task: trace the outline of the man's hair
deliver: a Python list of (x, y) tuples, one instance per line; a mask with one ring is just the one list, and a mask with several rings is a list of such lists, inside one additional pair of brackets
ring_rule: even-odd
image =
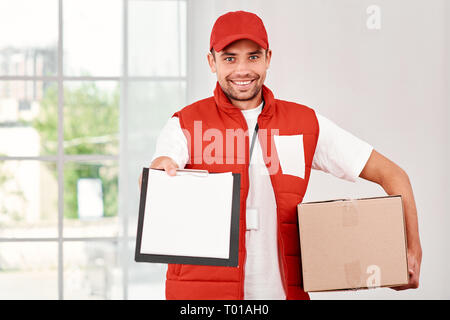
[[(214, 48), (211, 48), (210, 52), (213, 56), (213, 57), (215, 61), (215, 52)], [(267, 55), (268, 49), (263, 50), (265, 51), (265, 55), (267, 58)]]

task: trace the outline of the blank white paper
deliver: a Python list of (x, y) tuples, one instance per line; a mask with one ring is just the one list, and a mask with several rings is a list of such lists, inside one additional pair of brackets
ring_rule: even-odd
[(141, 246), (141, 253), (151, 254), (220, 258), (229, 259), (229, 254), (231, 217), (233, 186), (233, 177), (231, 172), (209, 174), (204, 176), (181, 173), (173, 177), (162, 171), (149, 169), (146, 204), (143, 224)]
[(304, 147), (303, 144), (303, 135), (284, 135), (278, 136), (274, 135), (274, 141), (279, 159), (281, 168), (283, 174), (293, 175), (304, 179), (305, 171)]

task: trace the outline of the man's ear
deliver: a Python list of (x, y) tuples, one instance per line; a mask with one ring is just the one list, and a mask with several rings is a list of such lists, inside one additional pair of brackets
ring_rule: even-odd
[(207, 55), (208, 65), (209, 63), (210, 68), (212, 73), (216, 73), (216, 70), (215, 61), (214, 57), (212, 53), (208, 52)]
[(272, 51), (271, 49), (267, 49), (266, 54), (266, 69), (269, 69), (271, 59), (272, 55)]

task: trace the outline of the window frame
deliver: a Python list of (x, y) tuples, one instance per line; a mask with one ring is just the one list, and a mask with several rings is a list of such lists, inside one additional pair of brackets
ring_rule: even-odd
[[(129, 265), (134, 262), (134, 248), (129, 248), (129, 244), (135, 241), (137, 235), (130, 235), (128, 231), (129, 218), (125, 206), (124, 193), (128, 182), (127, 178), (126, 165), (128, 161), (126, 152), (128, 108), (128, 86), (129, 82), (141, 81), (150, 82), (168, 81), (185, 82), (186, 86), (185, 98), (187, 98), (188, 87), (187, 72), (182, 76), (181, 64), (179, 60), (179, 76), (128, 76), (128, 10), (130, 2), (143, 0), (122, 0), (122, 41), (121, 45), (122, 55), (122, 67), (120, 76), (65, 76), (63, 68), (63, 46), (64, 42), (63, 33), (63, 10), (64, 0), (58, 0), (58, 29), (57, 52), (57, 71), (56, 76), (20, 76), (0, 75), (0, 81), (51, 81), (57, 83), (58, 93), (58, 141), (57, 154), (40, 156), (0, 156), (0, 161), (31, 160), (55, 163), (57, 168), (58, 200), (57, 237), (45, 237), (15, 238), (0, 237), (0, 243), (37, 242), (57, 242), (58, 246), (58, 300), (64, 300), (64, 242), (105, 242), (117, 243), (118, 247), (119, 264), (122, 270), (122, 297), (127, 301), (129, 282)], [(64, 237), (64, 164), (70, 162), (80, 163), (94, 161), (104, 161), (113, 160), (118, 162), (119, 169), (118, 190), (118, 212), (120, 233), (116, 236), (112, 237)], [(119, 127), (119, 153), (107, 155), (66, 155), (63, 148), (64, 138), (64, 119), (63, 115), (64, 101), (63, 91), (64, 84), (72, 81), (114, 81), (120, 84)], [(186, 26), (188, 30), (189, 0), (144, 0), (148, 1), (177, 1), (178, 30), (180, 30), (180, 3), (184, 2), (186, 6)], [(182, 38), (178, 32), (178, 51), (181, 52)], [(189, 44), (186, 40), (186, 55), (188, 55)], [(181, 53), (178, 58), (181, 60)]]

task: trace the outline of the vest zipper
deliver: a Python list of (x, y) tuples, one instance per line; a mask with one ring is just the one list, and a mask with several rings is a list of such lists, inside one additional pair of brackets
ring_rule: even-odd
[(286, 276), (284, 269), (284, 265), (286, 264), (287, 266), (287, 262), (285, 260), (284, 244), (281, 235), (281, 228), (280, 221), (278, 213), (278, 209), (276, 213), (277, 215), (277, 236), (279, 240), (278, 242), (277, 240), (278, 250), (278, 256), (280, 271), (282, 279), (282, 283), (284, 288), (286, 299), (287, 301), (288, 297), (288, 286)]
[[(246, 213), (247, 199), (249, 192), (250, 185), (249, 162), (249, 151), (246, 147), (246, 162), (247, 184), (246, 193), (245, 197), (244, 220), (244, 225), (243, 238), (242, 236), (244, 250), (243, 257), (243, 265), (241, 266), (240, 279), (241, 284), (239, 300), (243, 300), (245, 295), (244, 291), (245, 279), (245, 267), (247, 255), (246, 242)], [(239, 115), (244, 128), (247, 133), (245, 137), (246, 142), (250, 145), (250, 142), (247, 123), (241, 111), (239, 109)]]
[[(287, 280), (284, 268), (285, 264), (287, 267), (287, 263), (285, 260), (285, 256), (284, 245), (283, 240), (281, 236), (281, 229), (280, 218), (278, 212), (278, 204), (277, 206), (276, 214), (277, 218), (277, 232), (278, 262), (280, 270), (280, 272), (282, 280), (282, 284), (285, 292), (286, 299), (287, 301), (288, 295), (288, 287)], [(271, 180), (272, 186), (273, 188), (274, 184), (272, 180), (273, 178), (271, 175)], [(267, 152), (268, 144), (265, 151), (267, 155)], [(271, 137), (269, 138), (272, 139), (270, 133), (267, 134)], [(258, 121), (258, 126), (261, 127), (259, 123)], [(275, 188), (274, 190), (274, 196), (275, 194)], [(271, 142), (270, 140), (270, 144), (272, 145)], [(258, 119), (259, 121), (259, 116)]]
[[(250, 153), (248, 148), (246, 148), (246, 161), (247, 183), (246, 195), (245, 206), (244, 225), (245, 229), (243, 237), (244, 245), (244, 251), (243, 264), (241, 270), (240, 279), (242, 284), (241, 289), (240, 300), (243, 300), (245, 295), (244, 287), (245, 283), (245, 267), (247, 255), (246, 242), (246, 214), (247, 198), (249, 193), (250, 183), (250, 175), (249, 171), (250, 163)], [(250, 146), (250, 141), (247, 122), (241, 111), (239, 109), (239, 114), (243, 124), (244, 130), (248, 133), (245, 138)], [(257, 123), (259, 128), (261, 128), (260, 118), (261, 114), (257, 117)], [(259, 132), (256, 137), (259, 141)], [(283, 278), (283, 285), (284, 283), (284, 276)], [(277, 220), (278, 218), (278, 212), (277, 214)], [(287, 297), (287, 291), (286, 294)]]

